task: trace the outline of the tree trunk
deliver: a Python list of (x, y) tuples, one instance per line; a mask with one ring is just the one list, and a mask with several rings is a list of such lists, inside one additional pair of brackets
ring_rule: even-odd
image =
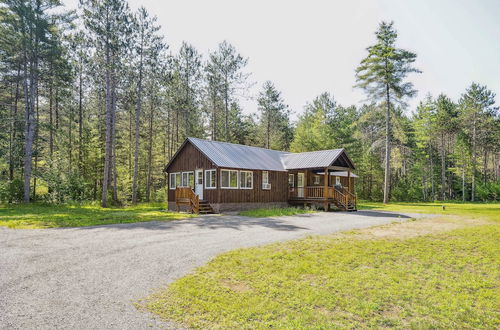
[(224, 95), (225, 115), (225, 142), (229, 142), (229, 120), (228, 97), (229, 97), (228, 94), (229, 93), (228, 88), (228, 79), (226, 75), (225, 80), (225, 86)]
[(106, 121), (105, 138), (105, 149), (104, 166), (102, 190), (101, 207), (107, 207), (107, 201), (108, 187), (110, 176), (111, 163), (112, 153), (112, 115), (111, 86), (111, 69), (110, 46), (108, 42), (106, 44), (106, 80), (105, 84), (106, 102), (106, 116), (105, 123)]
[(266, 136), (266, 148), (269, 149), (270, 145), (270, 132), (271, 128), (270, 111), (268, 108), (267, 113), (267, 119)]
[(390, 164), (391, 150), (391, 146), (390, 133), (391, 135), (390, 126), (390, 102), (389, 85), (386, 85), (386, 130), (385, 153), (385, 163), (384, 186), (384, 192), (383, 203), (389, 203), (390, 187)]
[[(35, 111), (34, 107), (36, 90), (38, 85), (38, 38), (35, 31), (31, 30), (29, 32), (30, 41), (34, 43), (33, 49), (28, 49), (28, 45), (24, 44), (24, 83), (25, 105), (25, 147), (24, 170), (24, 197), (24, 202), (30, 202), (30, 187), (32, 171), (32, 158), (34, 137), (36, 125), (35, 120)], [(36, 13), (38, 13), (40, 4), (37, 4), (37, 9)]]
[(441, 135), (441, 199), (443, 202), (446, 198), (445, 186), (446, 184), (446, 164), (445, 143), (445, 137), (443, 133)]
[(152, 101), (151, 102), (151, 108), (149, 124), (149, 134), (148, 155), (148, 170), (147, 174), (146, 191), (146, 201), (149, 202), (150, 200), (151, 183), (152, 177), (152, 160), (153, 138), (153, 123), (154, 109), (154, 105)]
[(485, 147), (484, 151), (483, 168), (483, 183), (486, 184), (488, 180), (487, 178), (487, 174), (488, 156), (488, 151)]
[(78, 112), (79, 122), (78, 132), (79, 138), (79, 147), (78, 156), (79, 168), (82, 172), (84, 168), (83, 163), (83, 87), (82, 70), (83, 72), (82, 64), (80, 64), (79, 71), (79, 108)]
[(475, 201), (475, 185), (476, 165), (476, 116), (474, 113), (473, 120), (473, 126), (472, 147), (472, 166), (471, 195), (471, 201)]
[[(9, 180), (11, 183), (14, 179), (14, 168), (15, 170), (14, 161), (14, 147), (16, 143), (17, 127), (18, 108), (19, 92), (19, 84), (21, 77), (21, 66), (22, 65), (18, 64), (16, 79), (16, 84), (14, 96), (13, 107), (11, 107), (11, 119), (12, 117), (11, 125), (11, 129), (9, 143)], [(9, 203), (13, 202), (12, 201), (12, 194), (9, 194)]]
[(465, 202), (465, 165), (462, 165), (462, 201)]
[(36, 98), (35, 104), (36, 104), (35, 108), (36, 118), (35, 131), (34, 138), (34, 142), (35, 148), (34, 146), (35, 154), (34, 165), (35, 175), (33, 178), (33, 184), (32, 199), (36, 201), (36, 195), (37, 179), (36, 174), (38, 166), (38, 151), (39, 129), (39, 100), (38, 85), (37, 87), (35, 100)]
[(115, 204), (118, 202), (117, 181), (117, 177), (116, 154), (116, 104), (117, 100), (116, 89), (116, 73), (114, 69), (112, 72), (112, 126), (111, 130), (112, 140), (112, 151), (111, 155), (112, 159), (112, 171), (113, 175), (112, 179), (113, 187), (113, 201)]
[(430, 143), (429, 144), (429, 160), (430, 172), (431, 190), (431, 201), (434, 201), (435, 199), (435, 192), (434, 173), (434, 168), (432, 152), (432, 147)]
[(53, 120), (53, 96), (52, 79), (49, 85), (49, 152), (51, 163), (52, 165), (54, 146), (54, 140), (53, 133), (54, 129)]
[(143, 65), (142, 42), (141, 40), (141, 50), (139, 66), (139, 76), (137, 92), (137, 100), (135, 118), (135, 140), (134, 163), (133, 183), (132, 190), (132, 203), (137, 203), (137, 186), (139, 163), (139, 145), (140, 133), (139, 135), (140, 127), (140, 119), (142, 103), (142, 85)]

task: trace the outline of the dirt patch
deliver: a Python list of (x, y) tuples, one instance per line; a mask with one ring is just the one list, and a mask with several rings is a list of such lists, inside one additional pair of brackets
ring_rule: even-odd
[(355, 232), (356, 238), (363, 239), (384, 239), (388, 238), (395, 239), (406, 239), (418, 236), (426, 235), (449, 231), (461, 228), (486, 224), (489, 222), (485, 220), (475, 219), (471, 219), (453, 216), (443, 216), (439, 217), (425, 218), (416, 220), (412, 220), (399, 223), (386, 225), (365, 229)]
[(221, 281), (221, 285), (235, 292), (239, 293), (243, 293), (251, 291), (252, 289), (250, 286), (245, 283), (237, 281), (227, 279)]

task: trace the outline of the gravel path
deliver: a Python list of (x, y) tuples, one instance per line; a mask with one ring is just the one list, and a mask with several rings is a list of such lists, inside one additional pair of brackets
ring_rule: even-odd
[(186, 274), (222, 252), (237, 248), (254, 246), (277, 241), (299, 238), (311, 234), (324, 234), (388, 223), (422, 215), (373, 211), (360, 211), (353, 213), (319, 213), (286, 217), (259, 219), (236, 216), (209, 216), (181, 221), (144, 223), (75, 228), (34, 230), (13, 230), (0, 227), (0, 329), (138, 329), (170, 327), (148, 313), (139, 311), (134, 307), (133, 302), (145, 297), (155, 290)]

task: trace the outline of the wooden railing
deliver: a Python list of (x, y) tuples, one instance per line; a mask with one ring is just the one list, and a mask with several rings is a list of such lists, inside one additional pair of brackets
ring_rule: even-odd
[(190, 208), (190, 212), (198, 214), (200, 209), (199, 196), (195, 194), (191, 187), (177, 187), (175, 193), (176, 210), (179, 211), (179, 205), (186, 205)]
[(305, 196), (309, 198), (323, 198), (324, 196), (324, 187), (320, 186), (310, 186), (305, 188)]
[(348, 201), (350, 201), (353, 205), (355, 209), (357, 206), (357, 196), (345, 188), (343, 188), (344, 194), (348, 197)]
[[(325, 186), (310, 186), (302, 188), (293, 187), (289, 188), (289, 199), (334, 199), (346, 209), (349, 207), (349, 204), (355, 207), (356, 209), (357, 199), (356, 195), (350, 192), (347, 188), (343, 187), (337, 189), (334, 187), (327, 187), (326, 196), (325, 195)], [(303, 189), (303, 196), (300, 196), (299, 189)]]

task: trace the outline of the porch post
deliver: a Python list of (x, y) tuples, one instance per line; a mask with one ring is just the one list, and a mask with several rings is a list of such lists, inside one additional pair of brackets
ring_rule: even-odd
[(325, 211), (329, 211), (328, 194), (328, 183), (329, 175), (328, 168), (325, 168), (324, 175), (324, 192), (323, 196), (325, 201), (324, 203), (324, 207)]
[(351, 188), (351, 172), (352, 171), (348, 170), (348, 189), (350, 193), (352, 193)]

